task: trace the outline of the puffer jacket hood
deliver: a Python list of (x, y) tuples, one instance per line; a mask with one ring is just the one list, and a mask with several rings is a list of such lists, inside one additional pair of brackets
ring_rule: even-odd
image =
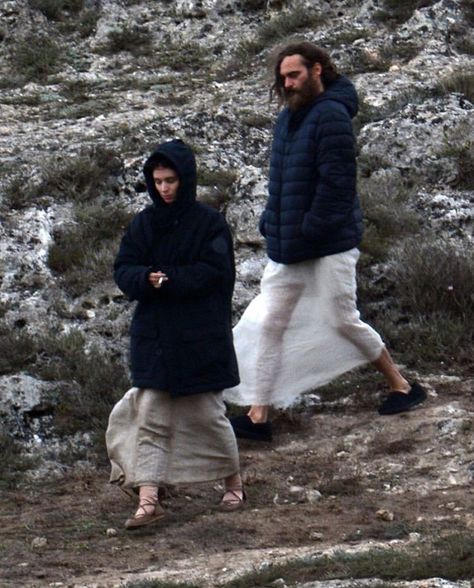
[[(182, 208), (196, 201), (197, 183), (197, 178), (196, 163), (194, 155), (189, 146), (179, 139), (175, 139), (158, 145), (146, 162), (143, 169), (148, 192), (155, 207), (160, 208)], [(180, 183), (176, 202), (167, 205), (162, 199), (156, 189), (153, 179), (153, 170), (157, 162), (171, 163), (171, 167), (175, 169), (179, 177)]]
[(316, 102), (321, 102), (327, 100), (333, 100), (342, 103), (347, 109), (351, 117), (354, 118), (358, 111), (358, 98), (356, 90), (352, 82), (346, 77), (341, 75), (336, 80), (326, 87), (324, 91), (316, 100)]
[(357, 92), (352, 82), (344, 76), (339, 76), (331, 85), (327, 86), (323, 93), (318, 98), (318, 100), (335, 100), (342, 103), (346, 107), (352, 119), (356, 115), (359, 109), (359, 100), (357, 96)]

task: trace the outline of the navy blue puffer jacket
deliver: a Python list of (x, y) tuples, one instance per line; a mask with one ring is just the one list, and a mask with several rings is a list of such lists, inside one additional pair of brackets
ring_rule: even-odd
[[(233, 343), (231, 316), (231, 303), (235, 277), (233, 249), (231, 234), (223, 216), (216, 210), (196, 201), (196, 166), (193, 152), (180, 139), (161, 144), (145, 163), (144, 175), (153, 205), (146, 208), (135, 216), (123, 237), (114, 267), (114, 277), (118, 286), (132, 300), (138, 301), (132, 321), (130, 357), (131, 377), (133, 386), (166, 390), (174, 397), (221, 390), (239, 384), (237, 363)], [(155, 189), (152, 173), (157, 161), (164, 160), (177, 170), (180, 181), (176, 202), (166, 205)], [(147, 281), (150, 271), (164, 271), (168, 278), (158, 290)]]
[(352, 83), (345, 76), (341, 76), (332, 83), (308, 106), (292, 113), (287, 107), (280, 114), (275, 128), (270, 165), (269, 188), (269, 197), (260, 222), (260, 231), (266, 240), (268, 256), (277, 263), (290, 264), (346, 251), (360, 244), (363, 232), (362, 215), (356, 189), (356, 166), (355, 141), (352, 128), (351, 118), (357, 113), (358, 105), (357, 93)]

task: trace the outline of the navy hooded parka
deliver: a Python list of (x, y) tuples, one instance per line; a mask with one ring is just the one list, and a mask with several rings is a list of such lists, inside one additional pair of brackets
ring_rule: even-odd
[[(132, 300), (138, 301), (131, 325), (130, 367), (132, 383), (136, 387), (166, 390), (174, 397), (219, 390), (239, 384), (238, 370), (233, 344), (231, 318), (231, 303), (235, 277), (232, 237), (223, 216), (216, 210), (196, 201), (196, 163), (191, 149), (179, 139), (159, 145), (145, 163), (144, 172), (147, 188), (153, 204), (136, 215), (126, 230), (114, 266), (114, 278), (120, 289)], [(157, 161), (168, 163), (177, 171), (180, 182), (176, 201), (167, 205), (159, 195), (154, 184), (152, 173)], [(158, 290), (147, 281), (150, 271), (162, 271), (169, 277)]]
[(269, 181), (269, 197), (259, 225), (262, 234), (266, 240), (268, 256), (274, 261), (285, 264), (290, 264), (347, 251), (360, 244), (363, 230), (362, 215), (356, 189), (356, 154), (351, 119), (357, 113), (358, 105), (357, 93), (352, 83), (345, 76), (340, 76), (325, 89), (311, 104), (296, 111), (285, 108), (280, 114), (275, 128), (271, 155)]

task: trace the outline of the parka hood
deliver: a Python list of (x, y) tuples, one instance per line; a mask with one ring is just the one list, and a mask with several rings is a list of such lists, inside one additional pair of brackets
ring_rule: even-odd
[[(148, 192), (155, 207), (162, 209), (181, 209), (192, 203), (196, 200), (197, 182), (197, 178), (196, 163), (194, 154), (189, 146), (179, 139), (175, 139), (163, 143), (157, 146), (145, 163), (143, 171)], [(179, 177), (180, 183), (177, 198), (175, 202), (171, 204), (167, 204), (163, 201), (155, 187), (153, 179), (153, 169), (158, 162), (166, 164), (170, 164), (170, 167), (175, 169)]]
[(347, 109), (351, 117), (351, 118), (355, 117), (358, 111), (358, 99), (357, 92), (352, 82), (346, 77), (341, 75), (333, 82), (327, 86), (322, 94), (317, 99), (318, 102), (326, 100), (334, 100), (342, 103)]

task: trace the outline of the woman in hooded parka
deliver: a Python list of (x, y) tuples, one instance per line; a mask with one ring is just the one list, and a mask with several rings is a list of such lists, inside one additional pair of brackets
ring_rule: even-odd
[(180, 140), (172, 140), (159, 145), (144, 164), (144, 176), (152, 204), (136, 215), (125, 232), (114, 266), (114, 277), (117, 284), (130, 300), (137, 301), (130, 330), (130, 364), (132, 387), (112, 410), (106, 435), (107, 449), (111, 464), (111, 482), (139, 497), (138, 510), (124, 523), (127, 529), (135, 529), (159, 520), (166, 514), (158, 498), (160, 486), (197, 483), (225, 479), (225, 490), (218, 508), (228, 511), (241, 509), (245, 496), (239, 471), (237, 443), (231, 426), (225, 414), (222, 389), (238, 385), (239, 377), (232, 336), (231, 303), (235, 277), (232, 237), (223, 216), (216, 210), (196, 201), (196, 165), (193, 151)]

